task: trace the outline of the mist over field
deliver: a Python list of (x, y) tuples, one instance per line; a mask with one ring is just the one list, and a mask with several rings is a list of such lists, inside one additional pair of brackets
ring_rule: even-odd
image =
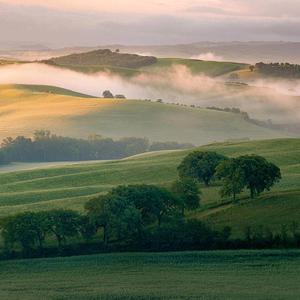
[(145, 72), (130, 78), (126, 78), (109, 72), (101, 72), (94, 74), (86, 74), (64, 69), (36, 63), (18, 65), (12, 65), (0, 68), (0, 84), (31, 84), (52, 85), (99, 97), (106, 88), (116, 94), (123, 94), (129, 99), (149, 99), (153, 100), (162, 99), (166, 102), (201, 106), (236, 107), (248, 112), (253, 117), (261, 119), (271, 119), (276, 122), (288, 122), (295, 123), (300, 121), (300, 80), (293, 81), (260, 79), (249, 82), (250, 86), (237, 86), (225, 85), (227, 78), (214, 78), (203, 75), (194, 75), (187, 66), (176, 65), (166, 70), (153, 73)]

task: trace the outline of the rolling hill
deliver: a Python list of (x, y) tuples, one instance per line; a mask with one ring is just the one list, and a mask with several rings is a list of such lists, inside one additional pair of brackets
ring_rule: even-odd
[[(1, 174), (0, 181), (0, 216), (11, 214), (28, 210), (41, 210), (61, 207), (79, 210), (83, 210), (83, 204), (94, 195), (106, 192), (114, 186), (122, 184), (135, 184), (144, 183), (168, 186), (175, 180), (177, 175), (176, 168), (188, 151), (175, 151), (171, 152), (155, 152), (137, 156), (124, 160), (62, 166)], [(213, 186), (208, 188), (202, 187), (202, 208), (191, 215), (207, 221), (217, 228), (231, 225), (235, 236), (241, 235), (246, 225), (258, 226), (267, 224), (271, 229), (280, 230), (280, 226), (299, 220), (300, 196), (299, 184), (300, 180), (300, 139), (276, 139), (272, 140), (232, 143), (218, 143), (200, 147), (200, 150), (216, 151), (223, 154), (234, 157), (239, 155), (255, 153), (263, 156), (281, 167), (283, 179), (269, 192), (252, 201), (249, 200), (247, 194), (242, 194), (239, 202), (233, 203), (228, 199), (221, 199), (218, 193), (218, 186)]]
[(56, 87), (27, 85), (1, 85), (0, 90), (0, 139), (10, 136), (23, 135), (31, 136), (36, 129), (47, 129), (59, 135), (75, 137), (86, 137), (91, 134), (99, 134), (109, 137), (116, 138), (132, 136), (137, 137), (145, 137), (153, 141), (172, 141), (192, 143), (198, 145), (231, 139), (259, 139), (285, 137), (289, 136), (281, 131), (268, 129), (251, 123), (244, 119), (243, 115), (208, 109), (183, 106), (172, 104), (164, 104), (146, 101), (132, 100), (100, 99)]
[(131, 76), (140, 74), (146, 72), (156, 73), (165, 71), (174, 65), (182, 65), (187, 67), (195, 74), (205, 74), (209, 76), (219, 76), (231, 72), (247, 68), (247, 64), (227, 62), (222, 62), (206, 61), (194, 59), (166, 58), (158, 58), (151, 56), (144, 56), (132, 54), (113, 52), (108, 49), (101, 49), (88, 52), (78, 53), (57, 57), (42, 61), (44, 63), (61, 67), (84, 73), (94, 73), (107, 70), (125, 76)]

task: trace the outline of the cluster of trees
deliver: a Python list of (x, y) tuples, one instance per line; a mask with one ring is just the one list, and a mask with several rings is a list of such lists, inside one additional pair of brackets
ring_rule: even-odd
[[(231, 228), (226, 227), (219, 231), (214, 230), (206, 224), (198, 220), (187, 218), (186, 210), (190, 211), (198, 209), (201, 203), (201, 192), (199, 186), (200, 181), (207, 186), (214, 180), (222, 180), (222, 196), (235, 196), (245, 188), (249, 189), (251, 197), (255, 197), (265, 190), (270, 189), (276, 181), (280, 179), (280, 169), (262, 157), (254, 155), (242, 156), (235, 158), (230, 158), (214, 152), (206, 152), (194, 151), (185, 157), (178, 167), (178, 178), (169, 188), (153, 185), (142, 184), (138, 185), (118, 186), (104, 195), (100, 195), (88, 201), (85, 205), (85, 215), (69, 210), (56, 210), (37, 212), (27, 212), (6, 218), (0, 223), (7, 253), (12, 253), (21, 249), (24, 256), (30, 256), (34, 253), (45, 255), (44, 248), (46, 242), (57, 241), (58, 254), (62, 253), (68, 242), (81, 241), (87, 246), (95, 240), (102, 245), (98, 250), (108, 251), (121, 250), (180, 250), (225, 248), (286, 245), (290, 235), (287, 230), (282, 230), (281, 234), (260, 234), (250, 228), (245, 229), (245, 238), (241, 240), (230, 240)], [(295, 224), (293, 230), (294, 243), (300, 243), (298, 228)], [(88, 252), (87, 247), (80, 254)]]
[(29, 254), (36, 247), (41, 251), (43, 250), (46, 238), (50, 236), (55, 238), (60, 249), (66, 244), (68, 238), (75, 237), (80, 233), (85, 237), (88, 235), (87, 230), (88, 230), (87, 219), (75, 211), (67, 210), (52, 210), (54, 211), (36, 212), (27, 212), (2, 220), (2, 235), (4, 239), (6, 249), (12, 252), (15, 248), (16, 244), (21, 247), (24, 254)]
[(50, 131), (40, 130), (35, 132), (33, 138), (29, 138), (22, 136), (14, 138), (9, 137), (3, 140), (0, 151), (0, 163), (16, 161), (21, 162), (29, 162), (36, 161), (40, 162), (51, 161), (69, 161), (92, 160), (118, 159), (145, 152), (157, 150), (162, 150), (185, 149), (195, 147), (191, 144), (181, 144), (173, 142), (150, 143), (146, 138), (136, 138), (132, 137), (115, 140), (97, 135), (90, 136), (87, 140), (53, 135)]
[(205, 108), (207, 109), (215, 110), (219, 111), (228, 112), (232, 113), (239, 114), (243, 117), (244, 120), (249, 121), (250, 119), (249, 114), (246, 112), (239, 109), (241, 108), (231, 107), (233, 108), (227, 107), (223, 108), (212, 106), (208, 107)]
[(69, 241), (80, 240), (86, 243), (95, 240), (102, 239), (101, 245), (103, 250), (119, 249), (150, 250), (201, 249), (209, 249), (225, 243), (230, 235), (230, 229), (226, 228), (218, 233), (200, 221), (185, 219), (184, 209), (195, 209), (199, 207), (200, 192), (196, 182), (189, 180), (183, 182), (179, 181), (173, 184), (172, 190), (152, 185), (140, 185), (120, 186), (113, 189), (108, 193), (97, 197), (87, 202), (85, 206), (86, 214), (82, 214), (69, 210), (57, 210), (37, 212), (27, 212), (2, 220), (2, 234), (7, 252), (12, 253), (21, 249), (24, 256), (30, 256), (34, 253), (44, 254), (45, 243), (50, 243), (54, 238), (57, 242), (57, 249), (63, 251)]
[(300, 78), (300, 65), (296, 64), (284, 63), (271, 63), (267, 64), (262, 62), (255, 64), (255, 68), (259, 70), (259, 72), (263, 73), (264, 74), (278, 77), (299, 78)]
[(207, 187), (212, 180), (220, 179), (222, 184), (221, 193), (222, 196), (232, 196), (235, 201), (236, 199), (236, 195), (240, 194), (244, 189), (249, 189), (251, 198), (254, 198), (264, 191), (269, 189), (277, 182), (281, 179), (281, 173), (280, 168), (268, 161), (263, 157), (256, 155), (246, 155), (235, 158), (230, 158), (214, 152), (208, 152), (194, 151), (184, 158), (178, 169), (180, 177), (184, 178), (187, 177), (203, 182)]
[(122, 94), (113, 95), (113, 93), (109, 90), (104, 90), (102, 94), (103, 98), (107, 98), (110, 99), (114, 98), (119, 99), (126, 99), (126, 97)]
[(300, 228), (299, 223), (295, 221), (292, 221), (288, 224), (281, 224), (276, 231), (271, 230), (268, 226), (259, 225), (255, 227), (247, 226), (244, 229), (244, 235), (241, 240), (237, 240), (233, 243), (237, 246), (246, 248), (263, 248), (286, 247), (290, 247), (294, 248), (300, 246)]

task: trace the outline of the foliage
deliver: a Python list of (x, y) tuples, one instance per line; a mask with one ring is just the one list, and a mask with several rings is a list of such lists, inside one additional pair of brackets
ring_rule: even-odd
[(281, 173), (279, 168), (275, 165), (269, 162), (263, 157), (256, 155), (245, 155), (222, 162), (217, 168), (216, 176), (223, 179), (223, 186), (221, 190), (222, 196), (233, 196), (235, 201), (236, 194), (239, 194), (244, 188), (248, 188), (250, 190), (251, 198), (253, 198), (265, 190), (269, 190), (273, 185), (281, 179)]
[(267, 64), (262, 62), (255, 64), (255, 68), (261, 73), (277, 77), (294, 78), (300, 78), (300, 65), (296, 64), (284, 63), (271, 63)]
[(172, 186), (172, 191), (180, 200), (182, 209), (182, 213), (184, 216), (184, 210), (186, 209), (190, 210), (194, 210), (200, 207), (200, 195), (201, 193), (198, 185), (193, 179), (185, 177), (181, 179), (174, 182)]
[(250, 190), (251, 198), (253, 198), (258, 195), (265, 190), (269, 190), (273, 185), (281, 179), (281, 172), (279, 168), (274, 164), (267, 161), (264, 157), (256, 155), (247, 155), (245, 156), (241, 156), (237, 158), (237, 162), (240, 166), (243, 172), (245, 186)]
[(63, 246), (66, 242), (67, 238), (76, 236), (79, 232), (81, 222), (81, 218), (80, 214), (74, 211), (68, 210), (54, 210), (46, 212), (46, 217), (48, 224), (48, 231), (52, 233), (56, 237), (57, 241), (59, 247)]
[(16, 243), (21, 245), (24, 251), (29, 251), (37, 246), (41, 249), (43, 248), (43, 244), (47, 234), (52, 234), (57, 240), (59, 248), (66, 243), (67, 238), (75, 236), (79, 233), (80, 227), (83, 224), (80, 215), (76, 212), (69, 210), (52, 210), (54, 211), (38, 212), (37, 213), (31, 212), (26, 212), (6, 219), (3, 224), (2, 236), (8, 249), (13, 250)]
[(164, 143), (155, 143), (151, 144), (147, 139), (130, 137), (115, 140), (97, 135), (91, 135), (88, 140), (58, 136), (47, 130), (39, 130), (34, 133), (34, 138), (28, 138), (21, 136), (14, 138), (8, 137), (2, 141), (0, 155), (0, 164), (11, 161), (15, 162), (52, 161), (69, 161), (92, 160), (101, 160), (122, 158), (149, 151), (153, 151), (153, 145), (157, 150), (164, 149), (182, 149), (194, 146), (190, 144)]
[(121, 239), (125, 241), (136, 239), (142, 235), (145, 229), (145, 226), (152, 224), (157, 221), (159, 227), (163, 217), (172, 213), (177, 208), (177, 199), (168, 191), (166, 189), (150, 185), (133, 185), (129, 186), (120, 186), (112, 190), (106, 195), (98, 197), (89, 201), (85, 206), (85, 207), (92, 222), (97, 226), (103, 228), (104, 240), (105, 244), (107, 244), (112, 234), (116, 236), (117, 239)]
[(3, 226), (2, 236), (3, 236), (6, 246), (7, 247), (12, 249), (14, 247), (15, 243), (19, 243), (22, 247), (23, 251), (27, 251), (37, 245), (42, 249), (46, 233), (48, 229), (48, 225), (43, 213), (39, 212), (39, 213), (26, 212), (6, 219)]
[(216, 173), (216, 177), (221, 178), (222, 180), (222, 188), (220, 192), (222, 197), (229, 196), (233, 196), (233, 201), (237, 200), (236, 199), (236, 195), (242, 192), (243, 189), (245, 185), (244, 177), (245, 177), (244, 171), (239, 163), (237, 159), (231, 158), (233, 159), (226, 160), (222, 162), (217, 166)]
[(217, 167), (220, 162), (226, 159), (224, 155), (219, 154), (215, 152), (208, 152), (194, 151), (185, 157), (181, 163), (178, 168), (179, 174), (181, 178), (188, 177), (193, 178), (200, 182), (204, 182), (207, 187), (213, 178)]
[(114, 98), (114, 95), (108, 90), (105, 90), (105, 92), (104, 90), (102, 94), (103, 98)]

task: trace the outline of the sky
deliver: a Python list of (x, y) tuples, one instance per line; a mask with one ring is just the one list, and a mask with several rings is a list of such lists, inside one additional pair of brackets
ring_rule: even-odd
[(55, 47), (76, 46), (92, 46), (110, 44), (134, 44), (139, 45), (191, 43), (201, 41), (300, 41), (300, 0), (168, 0), (60, 0), (0, 0), (0, 43), (5, 44), (15, 43), (20, 44), (32, 43)]

